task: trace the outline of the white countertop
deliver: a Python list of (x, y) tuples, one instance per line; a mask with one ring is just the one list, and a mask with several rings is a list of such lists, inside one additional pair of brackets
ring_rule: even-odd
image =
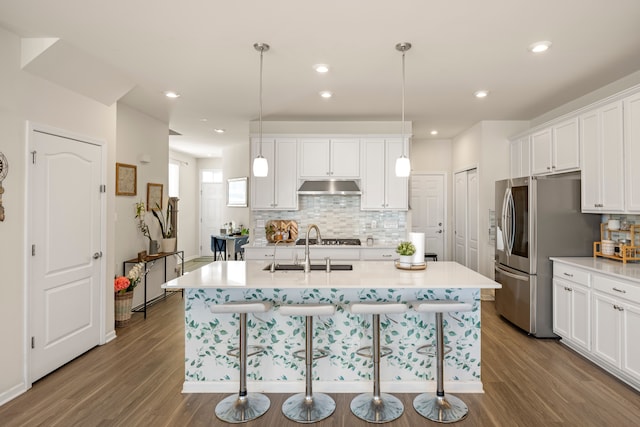
[(629, 262), (625, 264), (619, 261), (611, 260), (599, 257), (549, 257), (553, 261), (559, 262), (590, 270), (597, 273), (601, 273), (636, 282), (640, 285), (640, 263), (631, 263)]
[[(371, 245), (367, 245), (364, 243), (360, 245), (310, 245), (310, 249), (369, 249), (394, 249), (397, 247), (397, 243), (378, 243)], [(273, 248), (276, 243), (248, 243), (242, 247), (245, 248)], [(285, 243), (279, 243), (277, 248), (282, 248), (286, 247), (293, 248), (298, 248), (304, 250), (305, 245), (298, 245), (294, 242), (287, 242)]]
[(262, 261), (216, 261), (166, 283), (163, 287), (170, 289), (197, 288), (271, 288), (276, 289), (314, 287), (345, 288), (452, 288), (460, 289), (501, 288), (500, 284), (455, 262), (428, 262), (426, 270), (403, 270), (395, 268), (393, 261), (383, 261), (375, 262), (369, 261), (337, 262), (333, 264), (353, 264), (353, 271), (333, 271), (329, 273), (322, 271), (314, 271), (307, 273), (300, 271), (279, 271), (272, 273), (263, 270), (270, 263)]

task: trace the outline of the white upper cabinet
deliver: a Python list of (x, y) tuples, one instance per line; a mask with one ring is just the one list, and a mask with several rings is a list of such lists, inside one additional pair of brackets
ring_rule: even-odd
[(640, 92), (624, 99), (624, 136), (625, 152), (624, 156), (625, 160), (625, 210), (630, 213), (640, 213), (640, 180), (638, 177), (637, 171), (640, 166)]
[[(263, 138), (262, 149), (262, 155), (267, 159), (269, 170), (267, 177), (259, 178), (252, 175), (251, 196), (251, 210), (298, 210), (297, 183), (297, 140), (293, 138)], [(258, 138), (252, 138), (252, 159), (259, 153)]]
[(580, 168), (580, 149), (577, 118), (573, 118), (554, 125), (550, 127), (536, 132), (531, 135), (531, 174), (536, 175), (559, 173), (572, 170), (576, 170)]
[(530, 147), (529, 136), (524, 136), (526, 137), (519, 138), (510, 142), (510, 177), (512, 178), (525, 177), (530, 175)]
[(361, 210), (408, 210), (408, 179), (395, 177), (395, 160), (402, 155), (402, 139), (381, 139), (368, 139), (363, 141), (362, 148), (362, 187)]
[(624, 211), (624, 189), (625, 183), (623, 171), (624, 154), (622, 101), (617, 101), (580, 115), (580, 138), (582, 146), (581, 195), (582, 211), (588, 213), (599, 213), (620, 212)]
[(308, 179), (345, 178), (356, 179), (360, 177), (360, 142), (358, 138), (306, 138), (300, 140), (300, 178)]

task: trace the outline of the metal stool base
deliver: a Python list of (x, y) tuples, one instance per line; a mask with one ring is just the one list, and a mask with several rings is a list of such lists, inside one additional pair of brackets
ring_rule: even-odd
[(413, 405), (415, 410), (422, 416), (432, 421), (443, 423), (451, 423), (459, 421), (465, 418), (468, 413), (468, 408), (462, 400), (452, 395), (441, 396), (431, 393), (424, 393), (417, 396), (414, 400)]
[(304, 393), (299, 393), (288, 398), (284, 403), (282, 407), (283, 414), (290, 420), (300, 423), (313, 423), (325, 419), (334, 413), (336, 406), (335, 401), (328, 395), (321, 393), (315, 393), (311, 396), (308, 396)]
[(231, 395), (219, 402), (215, 409), (215, 415), (221, 420), (230, 423), (244, 423), (258, 418), (266, 413), (270, 406), (270, 401), (268, 397), (259, 393), (248, 393), (246, 396), (242, 397), (237, 394)]
[(393, 395), (381, 393), (379, 397), (374, 397), (372, 393), (365, 393), (356, 397), (351, 401), (350, 408), (352, 413), (359, 418), (371, 423), (384, 423), (392, 421), (400, 417), (403, 413), (404, 407), (401, 401)]

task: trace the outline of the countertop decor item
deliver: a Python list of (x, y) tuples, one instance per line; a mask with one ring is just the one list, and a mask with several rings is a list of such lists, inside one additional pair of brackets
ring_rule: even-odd
[[(629, 226), (629, 230), (612, 230), (610, 227), (610, 219), (608, 223), (601, 223), (600, 228), (601, 240), (593, 243), (593, 257), (601, 257), (621, 261), (625, 264), (629, 261), (640, 261), (640, 246), (638, 246), (640, 235), (639, 237), (640, 226), (634, 224)], [(613, 234), (622, 235), (618, 239), (614, 239)]]
[(396, 251), (400, 256), (399, 265), (405, 267), (410, 267), (413, 263), (413, 256), (416, 252), (416, 248), (412, 242), (408, 241), (403, 241), (397, 246)]
[(269, 243), (280, 242), (294, 242), (298, 237), (298, 225), (296, 221), (292, 220), (268, 220), (265, 226), (265, 232), (266, 238)]
[(394, 263), (395, 267), (399, 269), (406, 270), (422, 270), (426, 269), (427, 265), (426, 262), (424, 262), (416, 264), (410, 263), (408, 266), (406, 263), (402, 263), (401, 261), (396, 260)]

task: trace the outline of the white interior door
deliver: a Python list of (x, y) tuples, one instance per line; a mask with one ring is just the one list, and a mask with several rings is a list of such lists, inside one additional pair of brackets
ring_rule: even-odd
[(467, 172), (467, 248), (467, 267), (478, 272), (479, 248), (478, 219), (478, 190), (478, 176), (476, 168)]
[(454, 184), (454, 190), (455, 194), (454, 201), (455, 241), (454, 243), (455, 251), (454, 258), (457, 263), (467, 266), (467, 175), (466, 171), (455, 173)]
[(425, 234), (425, 252), (436, 253), (439, 260), (444, 260), (445, 250), (445, 225), (444, 221), (445, 217), (445, 178), (444, 174), (412, 174), (411, 179), (411, 193), (412, 227), (412, 232), (421, 232)]
[(215, 182), (217, 174), (215, 170), (202, 170), (200, 175), (201, 177), (201, 197), (200, 204), (201, 208), (200, 245), (200, 256), (213, 256), (210, 243), (211, 235), (217, 235), (222, 225), (222, 216), (223, 198), (224, 190), (221, 179), (222, 174), (220, 170), (220, 182)]
[(455, 261), (475, 271), (478, 271), (479, 238), (478, 229), (478, 191), (479, 193), (477, 168), (456, 173), (454, 178), (455, 186), (455, 203), (454, 207), (455, 229)]
[(30, 374), (31, 382), (38, 379), (99, 344), (102, 295), (101, 287), (102, 267), (101, 225), (102, 217), (102, 195), (100, 191), (102, 171), (102, 148), (94, 144), (32, 130), (30, 136), (31, 149), (35, 159), (30, 166), (29, 193), (32, 254), (29, 270), (30, 308), (31, 355)]

